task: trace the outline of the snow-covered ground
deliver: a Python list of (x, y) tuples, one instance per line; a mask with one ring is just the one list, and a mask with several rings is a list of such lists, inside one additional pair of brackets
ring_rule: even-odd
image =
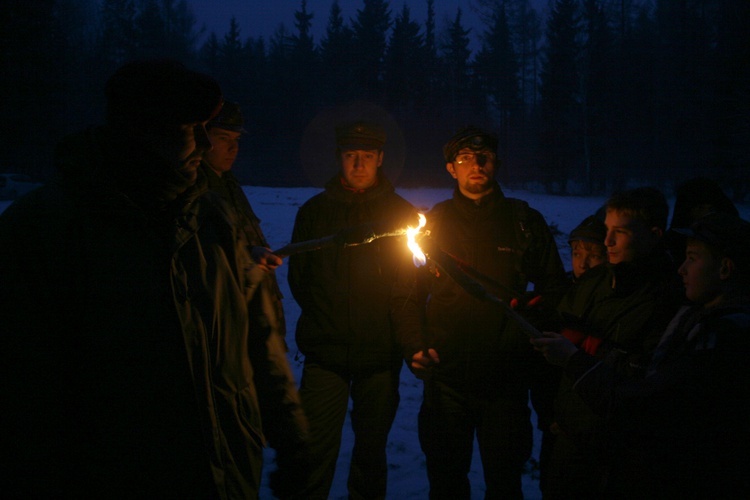
[[(427, 498), (428, 486), (423, 456), (417, 439), (417, 415), (421, 400), (421, 383), (404, 367), (401, 383), (401, 403), (390, 435), (387, 452), (389, 465), (388, 498), (397, 500)], [(245, 191), (262, 223), (262, 227), (272, 248), (278, 248), (289, 243), (295, 216), (299, 206), (321, 189), (315, 188), (289, 188), (245, 187)], [(523, 199), (543, 214), (550, 225), (558, 230), (556, 238), (565, 267), (570, 269), (570, 254), (566, 236), (580, 221), (597, 210), (605, 201), (605, 197), (562, 197), (509, 190), (505, 190), (506, 195)], [(286, 266), (281, 266), (277, 272), (280, 285), (285, 296), (284, 304), (288, 327), (287, 337), (290, 348), (290, 362), (298, 381), (302, 368), (301, 362), (294, 359), (297, 353), (294, 337), (294, 328), (300, 312), (288, 289)], [(346, 483), (352, 443), (352, 434), (347, 420), (343, 433), (342, 447), (330, 499), (334, 500), (347, 498)], [(426, 211), (436, 203), (451, 196), (451, 189), (398, 189), (399, 193), (418, 208)], [(536, 433), (532, 460), (523, 479), (525, 499), (539, 499), (538, 476), (532, 465), (539, 452), (539, 435)], [(484, 492), (481, 466), (476, 449), (470, 476), (472, 484), (472, 498), (483, 498)], [(750, 204), (738, 207), (743, 218), (750, 219)], [(260, 498), (271, 498), (266, 477)], [(10, 205), (9, 201), (0, 201), (0, 212)], [(272, 459), (272, 451), (268, 450), (267, 457)]]

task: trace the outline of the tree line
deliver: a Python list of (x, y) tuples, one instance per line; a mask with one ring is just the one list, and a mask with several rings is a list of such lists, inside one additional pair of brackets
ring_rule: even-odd
[[(524, 0), (476, 0), (468, 5), (479, 13), (480, 26), (467, 26), (459, 7), (449, 21), (438, 25), (434, 0), (422, 1), (424, 23), (417, 22), (409, 5), (381, 0), (361, 0), (354, 16), (345, 19), (338, 0), (332, 0), (328, 13), (309, 12), (306, 0), (301, 0), (292, 20), (282, 20), (269, 38), (243, 32), (241, 19), (232, 18), (224, 33), (204, 33), (186, 0), (9, 0), (0, 18), (3, 40), (1, 53), (3, 170), (22, 170), (44, 179), (51, 176), (54, 145), (65, 134), (102, 120), (104, 81), (119, 66), (127, 60), (150, 57), (172, 57), (218, 78), (227, 97), (241, 104), (249, 129), (236, 170), (242, 181), (260, 185), (319, 185), (333, 170), (332, 126), (338, 119), (359, 114), (378, 118), (390, 132), (385, 158), (399, 186), (443, 185), (448, 180), (440, 147), (459, 126), (471, 124), (493, 130), (500, 138), (501, 181), (511, 186), (543, 189), (550, 193), (603, 194), (636, 183), (647, 183), (667, 189), (685, 178), (706, 175), (719, 180), (738, 202), (747, 195), (749, 185), (744, 171), (750, 159), (750, 49), (745, 31), (750, 22), (750, 2), (743, 0), (551, 0), (544, 16)], [(326, 25), (319, 41), (312, 36), (313, 21)]]

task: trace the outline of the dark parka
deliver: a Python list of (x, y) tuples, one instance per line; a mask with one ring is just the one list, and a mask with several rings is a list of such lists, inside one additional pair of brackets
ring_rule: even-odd
[[(502, 308), (493, 302), (479, 299), (470, 295), (448, 276), (425, 267), (415, 271), (414, 266), (406, 264), (394, 291), (392, 312), (406, 360), (426, 347), (433, 347), (439, 354), (441, 363), (434, 368), (433, 378), (459, 390), (482, 394), (495, 394), (503, 388), (524, 394), (527, 389), (526, 380), (530, 360), (535, 359), (527, 337), (513, 320), (507, 318)], [(542, 215), (522, 201), (505, 197), (497, 183), (493, 191), (476, 202), (465, 197), (456, 188), (452, 199), (437, 204), (427, 215), (426, 228), (434, 245), (466, 263), (501, 286), (497, 288), (485, 280), (484, 287), (505, 301), (524, 295), (529, 282), (533, 282), (536, 293), (545, 295), (552, 304), (566, 287), (567, 282), (556, 244)]]
[[(623, 262), (615, 265), (607, 264), (590, 269), (577, 280), (558, 306), (565, 335), (593, 355), (602, 357), (613, 351), (619, 352), (618, 369), (627, 377), (638, 377), (643, 374), (650, 354), (658, 341), (659, 336), (679, 305), (682, 295), (677, 287), (677, 281), (669, 255), (661, 248), (657, 248), (652, 254), (633, 262)], [(608, 472), (608, 436), (606, 422), (583, 402), (574, 389), (575, 380), (563, 373), (554, 402), (554, 428), (557, 435), (551, 456), (550, 479), (545, 495), (551, 498), (600, 498), (602, 484)]]
[[(345, 368), (357, 371), (383, 370), (401, 358), (388, 313), (390, 293), (396, 278), (398, 264), (410, 253), (403, 237), (384, 237), (364, 245), (344, 247), (339, 246), (294, 255), (289, 258), (289, 281), (291, 292), (302, 309), (296, 332), (296, 344), (307, 359), (332, 368)], [(379, 172), (376, 186), (363, 192), (356, 192), (343, 186), (341, 178), (338, 174), (326, 184), (325, 191), (308, 200), (298, 211), (293, 232), (292, 243), (333, 235), (343, 229), (370, 224), (385, 232), (417, 224), (416, 211), (410, 203), (395, 193), (393, 185)]]
[[(249, 244), (255, 246), (270, 247), (260, 226), (261, 221), (255, 213), (249, 201), (245, 195), (239, 182), (235, 175), (230, 171), (223, 172), (221, 177), (212, 169), (205, 159), (201, 164), (201, 168), (207, 181), (208, 189), (215, 192), (233, 209), (236, 216), (236, 226), (240, 228)], [(287, 333), (282, 301), (283, 297), (278, 284), (275, 272), (268, 272), (264, 276), (265, 287), (273, 293), (272, 302), (275, 309), (275, 314), (279, 322), (279, 330), (283, 336)]]
[(79, 497), (208, 498), (254, 498), (260, 487), (262, 450), (266, 437), (277, 450), (280, 464), (298, 453), (306, 428), (279, 331), (260, 282), (261, 271), (251, 263), (241, 239), (217, 197), (201, 196), (201, 182), (190, 188), (153, 157), (99, 128), (64, 143), (59, 153), (60, 178), (14, 203), (0, 216), (0, 304), (4, 409), (3, 448), (9, 457), (4, 472), (14, 479), (3, 487), (5, 493), (59, 495), (67, 492)]
[[(641, 376), (649, 357), (665, 327), (681, 303), (683, 295), (678, 285), (670, 257), (662, 248), (658, 248), (651, 255), (633, 262), (625, 262), (614, 265), (606, 264), (589, 270), (581, 276), (560, 302), (558, 308), (562, 325), (592, 337), (586, 345), (598, 345), (596, 349), (589, 347), (591, 353), (602, 357), (615, 348), (627, 354), (620, 357), (621, 369), (631, 376)], [(600, 446), (601, 423), (573, 391), (573, 380), (563, 376), (555, 404), (555, 415), (557, 423), (565, 434), (582, 445)]]

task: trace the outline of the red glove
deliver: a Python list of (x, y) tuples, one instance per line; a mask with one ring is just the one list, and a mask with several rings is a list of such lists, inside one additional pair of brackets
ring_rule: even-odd
[(595, 355), (598, 349), (602, 342), (602, 338), (591, 336), (587, 336), (580, 347), (586, 352), (591, 355)]
[(543, 301), (543, 297), (541, 295), (537, 295), (528, 300), (525, 304), (522, 301), (515, 297), (510, 300), (509, 304), (512, 309), (520, 309), (518, 308), (527, 309), (534, 308)]
[(579, 331), (568, 328), (563, 328), (560, 332), (560, 334), (577, 346), (580, 346), (581, 342), (588, 337), (584, 333)]

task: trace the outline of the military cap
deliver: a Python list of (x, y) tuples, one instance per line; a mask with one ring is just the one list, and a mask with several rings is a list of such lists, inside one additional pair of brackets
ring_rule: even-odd
[(498, 140), (495, 135), (473, 126), (469, 126), (461, 129), (444, 145), (443, 152), (446, 162), (452, 162), (460, 150), (464, 148), (469, 148), (475, 151), (481, 151), (486, 150), (497, 154)]
[(358, 149), (370, 150), (373, 149), (382, 149), (386, 141), (386, 134), (384, 129), (379, 125), (375, 123), (363, 121), (357, 121), (336, 127), (336, 143), (339, 148)]
[(236, 132), (243, 133), (248, 132), (243, 128), (244, 122), (240, 107), (236, 102), (229, 101), (225, 101), (219, 112), (215, 117), (208, 122), (207, 128), (219, 128)]

